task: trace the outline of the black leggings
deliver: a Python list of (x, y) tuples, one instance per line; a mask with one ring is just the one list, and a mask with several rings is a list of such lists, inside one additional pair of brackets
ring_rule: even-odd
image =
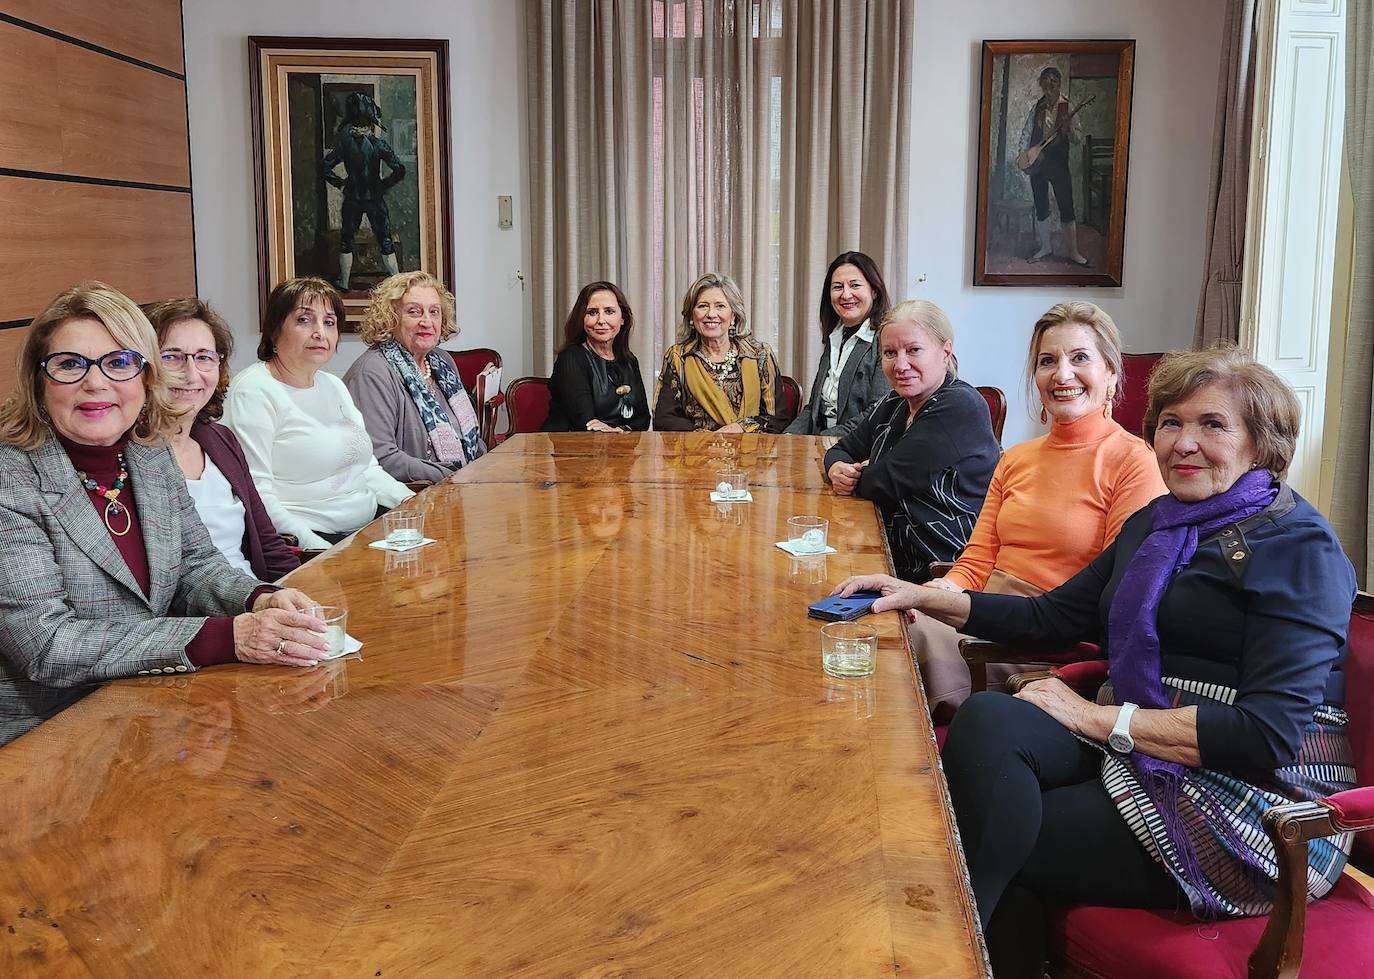
[(1100, 782), (1101, 754), (1083, 743), (1036, 705), (1001, 693), (980, 692), (968, 699), (955, 715), (941, 755), (996, 979), (1042, 976), (1046, 929), (1042, 900), (1126, 907), (1173, 908), (1183, 906), (1182, 891), (1137, 841)]

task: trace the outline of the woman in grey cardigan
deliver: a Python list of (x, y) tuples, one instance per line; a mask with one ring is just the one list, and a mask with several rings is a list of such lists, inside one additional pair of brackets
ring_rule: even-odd
[(853, 428), (868, 409), (891, 390), (879, 362), (873, 335), (889, 307), (889, 298), (883, 278), (874, 260), (862, 252), (848, 251), (837, 256), (827, 269), (819, 305), (820, 328), (824, 345), (808, 402), (785, 432), (789, 434), (843, 436)]
[(349, 369), (343, 380), (363, 418), (380, 467), (400, 482), (441, 482), (485, 453), (474, 408), (450, 354), (437, 345), (457, 332), (454, 297), (433, 275), (416, 270), (391, 276), (374, 287), (360, 336), (371, 347)]

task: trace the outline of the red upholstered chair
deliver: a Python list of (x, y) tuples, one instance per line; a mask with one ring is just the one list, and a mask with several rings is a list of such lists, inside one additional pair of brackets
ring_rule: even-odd
[(522, 377), (510, 383), (507, 388), (505, 400), (509, 422), (505, 438), (517, 434), (539, 432), (547, 418), (550, 404), (549, 379), (540, 377)]
[(994, 434), (1000, 445), (1007, 411), (1007, 400), (1003, 391), (999, 388), (992, 386), (979, 386), (975, 389), (981, 394), (987, 403)]
[[(1263, 821), (1280, 857), (1281, 870), (1275, 909), (1269, 917), (1202, 923), (1185, 913), (1073, 905), (1051, 910), (1048, 925), (1053, 971), (1059, 976), (1098, 979), (1275, 979), (1374, 976), (1374, 895), (1347, 873), (1324, 898), (1307, 905), (1305, 880), (1307, 841), (1338, 832), (1374, 829), (1374, 597), (1360, 594), (1352, 611), (1349, 646), (1344, 666), (1350, 736), (1359, 786), (1316, 803), (1294, 803), (1273, 808)], [(1097, 660), (1056, 667), (1054, 673), (1089, 697), (1106, 677), (1106, 661)], [(1374, 871), (1374, 833), (1357, 834), (1351, 864), (1366, 872)], [(1030, 678), (1012, 678), (1016, 687)]]
[(499, 392), (484, 406), (476, 406), (478, 377), (488, 364), (493, 364), (498, 368), (502, 367), (502, 356), (492, 348), (473, 348), (459, 351), (449, 351), (454, 360), (461, 380), (478, 410), (481, 438), (489, 448), (500, 438), (495, 432), (495, 421), (500, 407), (504, 402), (505, 396)]
[(801, 389), (797, 381), (789, 376), (780, 375), (778, 379), (780, 388), (781, 402), (779, 406), (785, 424), (789, 424), (797, 418), (802, 406), (802, 394)]
[(1143, 422), (1148, 402), (1147, 395), (1149, 377), (1163, 355), (1159, 353), (1149, 353), (1135, 354), (1127, 353), (1122, 355), (1125, 377), (1120, 400), (1113, 408), (1113, 416), (1130, 434), (1142, 435)]

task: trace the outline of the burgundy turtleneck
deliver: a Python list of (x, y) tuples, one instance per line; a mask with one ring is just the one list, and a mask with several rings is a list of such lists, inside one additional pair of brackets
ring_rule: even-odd
[[(135, 479), (131, 473), (117, 499), (127, 512), (129, 527), (127, 534), (117, 535), (111, 530), (111, 539), (146, 597), (150, 594), (151, 573), (137, 508)], [(57, 438), (75, 469), (107, 489), (112, 488), (119, 471), (119, 457), (127, 442), (127, 437), (113, 446), (91, 446), (74, 442), (59, 434)], [(232, 616), (208, 617), (201, 629), (185, 648), (186, 657), (197, 667), (235, 661)], [(87, 493), (103, 525), (108, 499), (88, 487)], [(263, 589), (257, 589), (249, 596), (247, 612)], [(122, 528), (123, 515), (109, 521), (117, 528)]]

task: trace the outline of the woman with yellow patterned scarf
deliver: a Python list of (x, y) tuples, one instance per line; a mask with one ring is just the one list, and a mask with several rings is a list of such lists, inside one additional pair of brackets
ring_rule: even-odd
[(786, 427), (777, 402), (778, 365), (771, 347), (754, 340), (748, 331), (743, 300), (739, 288), (729, 276), (708, 272), (691, 285), (684, 299), (677, 341), (666, 352), (655, 395), (654, 428), (661, 431), (780, 432)]

